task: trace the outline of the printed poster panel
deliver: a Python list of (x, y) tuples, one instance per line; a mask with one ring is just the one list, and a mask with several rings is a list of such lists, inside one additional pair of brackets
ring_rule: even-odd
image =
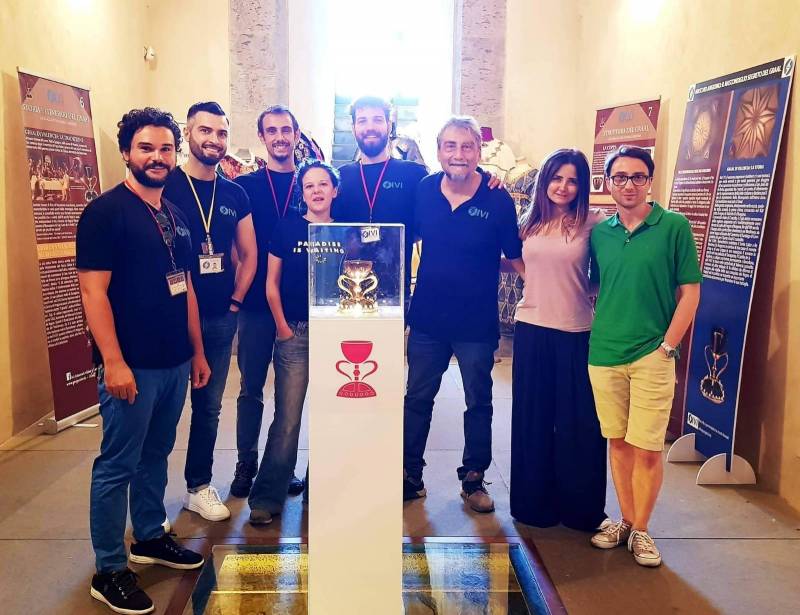
[(795, 61), (793, 56), (694, 85), (690, 88), (683, 130), (670, 199), (670, 208), (685, 214), (691, 223), (704, 278), (699, 307), (693, 328), (684, 343), (686, 357), (680, 365), (676, 409), (685, 408), (683, 419), (685, 433), (695, 433), (695, 448), (706, 457), (727, 452), (729, 466), (734, 447), (735, 428), (746, 335), (764, 226), (785, 117)]
[(657, 99), (600, 109), (596, 113), (594, 146), (590, 165), (591, 169), (590, 204), (601, 209), (608, 215), (613, 215), (616, 209), (604, 179), (604, 162), (608, 152), (623, 144), (632, 145), (648, 149), (654, 158), (657, 125), (660, 108), (660, 97)]
[(19, 70), (20, 96), (28, 164), (28, 182), (35, 229), (55, 415), (57, 421), (97, 404), (96, 372), (92, 362), (90, 341), (82, 307), (75, 265), (75, 245), (77, 222), (87, 202), (99, 195), (98, 169), (89, 94), (87, 90)]

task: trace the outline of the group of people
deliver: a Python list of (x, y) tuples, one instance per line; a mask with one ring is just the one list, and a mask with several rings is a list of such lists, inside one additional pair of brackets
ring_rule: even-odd
[[(98, 373), (103, 440), (92, 470), (90, 524), (97, 569), (90, 594), (118, 613), (150, 613), (154, 608), (126, 561), (190, 570), (203, 565), (203, 557), (173, 541), (164, 505), (168, 461), (190, 381), (191, 413), (183, 507), (213, 522), (231, 516), (212, 483), (213, 454), (235, 333), (241, 380), (236, 419), (238, 460), (229, 493), (248, 498), (251, 524), (266, 525), (283, 509), (288, 494), (308, 493), (308, 469), (303, 480), (295, 475), (301, 417), (308, 384), (308, 224), (329, 222), (405, 224), (406, 272), (410, 271), (412, 244), (419, 237), (424, 246), (408, 314), (408, 383), (404, 401), (403, 500), (424, 498), (424, 455), (436, 395), (453, 354), (457, 358), (465, 391), (464, 454), (457, 472), (466, 506), (482, 514), (495, 510), (483, 476), (492, 459), (492, 372), (498, 340), (497, 285), (501, 265), (515, 269), (526, 281), (514, 338), (511, 513), (520, 522), (542, 526), (558, 524), (593, 531), (592, 544), (603, 549), (627, 543), (640, 565), (659, 565), (660, 555), (646, 528), (661, 482), (661, 453), (674, 385), (674, 355), (697, 306), (700, 276), (688, 221), (646, 200), (655, 167), (647, 151), (625, 146), (609, 155), (605, 175), (619, 212), (609, 219), (588, 208), (589, 171), (585, 156), (576, 150), (558, 150), (543, 162), (532, 205), (518, 223), (513, 201), (494, 176), (480, 170), (481, 133), (473, 117), (451, 117), (436, 136), (441, 172), (430, 174), (419, 164), (390, 157), (387, 145), (391, 128), (389, 103), (365, 96), (352, 103), (351, 116), (361, 159), (338, 170), (315, 158), (295, 165), (294, 150), (300, 135), (298, 120), (286, 106), (268, 106), (257, 119), (258, 136), (269, 154), (266, 167), (229, 181), (216, 172), (229, 140), (229, 120), (217, 102), (196, 103), (189, 109), (183, 135), (171, 114), (154, 108), (130, 110), (118, 124), (118, 146), (129, 171), (127, 179), (88, 204), (78, 224), (76, 265)], [(274, 362), (275, 411), (260, 464), (258, 450), (268, 366)], [(623, 518), (615, 521), (605, 518), (606, 438)], [(176, 151), (184, 137), (189, 147), (189, 162), (176, 169)], [(124, 537), (129, 500), (134, 540), (126, 557)]]

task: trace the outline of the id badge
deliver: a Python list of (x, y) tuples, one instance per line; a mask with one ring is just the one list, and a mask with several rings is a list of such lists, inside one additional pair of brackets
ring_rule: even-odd
[(360, 229), (362, 243), (371, 243), (375, 242), (380, 241), (380, 228), (375, 226), (367, 226)]
[(166, 278), (170, 294), (174, 297), (188, 292), (186, 273), (182, 270), (177, 270), (167, 274)]
[(223, 272), (223, 254), (210, 254), (206, 255), (204, 254), (198, 256), (199, 260), (199, 272), (201, 275), (210, 274), (214, 274)]

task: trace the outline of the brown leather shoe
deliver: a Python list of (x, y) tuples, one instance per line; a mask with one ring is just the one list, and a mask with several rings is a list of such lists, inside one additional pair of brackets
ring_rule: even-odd
[(488, 493), (485, 486), (487, 484), (483, 479), (483, 473), (473, 471), (469, 471), (462, 482), (462, 487), (461, 496), (473, 511), (480, 513), (489, 513), (494, 511), (495, 507), (493, 499)]

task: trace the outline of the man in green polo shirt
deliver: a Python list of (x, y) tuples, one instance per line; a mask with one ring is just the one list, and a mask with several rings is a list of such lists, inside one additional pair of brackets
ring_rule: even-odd
[(686, 218), (647, 200), (654, 170), (653, 159), (647, 150), (631, 146), (621, 146), (609, 154), (605, 162), (606, 181), (618, 212), (607, 221), (596, 225), (591, 233), (592, 279), (600, 284), (595, 317), (590, 338), (589, 371), (602, 433), (610, 442), (611, 469), (623, 519), (604, 525), (604, 529), (592, 537), (591, 543), (597, 548), (612, 548), (625, 543), (639, 565), (660, 566), (662, 556), (648, 532), (648, 525), (663, 479), (663, 445), (674, 393), (676, 348), (692, 321), (699, 302), (701, 274), (691, 228)]

